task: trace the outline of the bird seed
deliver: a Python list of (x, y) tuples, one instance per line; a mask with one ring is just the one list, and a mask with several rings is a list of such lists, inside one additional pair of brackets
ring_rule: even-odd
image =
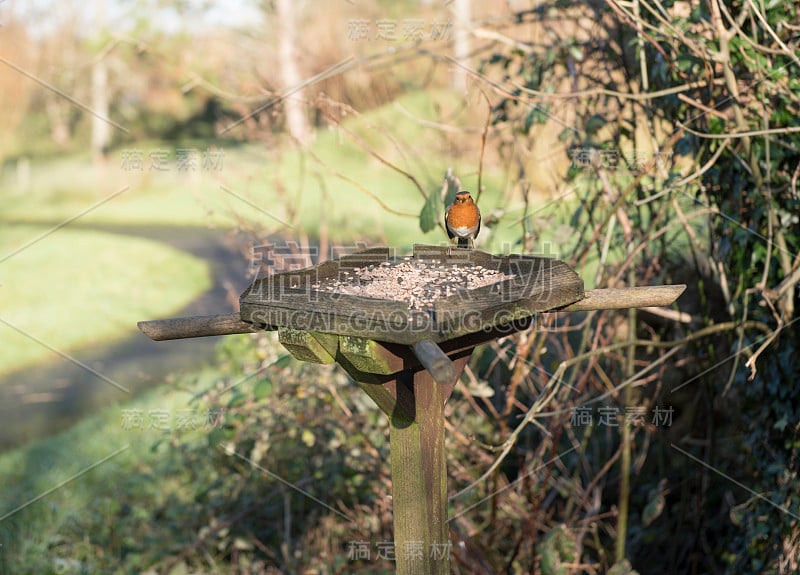
[(432, 311), (436, 300), (454, 295), (462, 291), (483, 287), (511, 279), (515, 276), (478, 265), (446, 265), (434, 262), (424, 262), (407, 257), (398, 263), (387, 262), (353, 269), (351, 273), (347, 271), (341, 272), (340, 278), (330, 278), (312, 285), (314, 289), (326, 292), (380, 299), (407, 302), (410, 311)]

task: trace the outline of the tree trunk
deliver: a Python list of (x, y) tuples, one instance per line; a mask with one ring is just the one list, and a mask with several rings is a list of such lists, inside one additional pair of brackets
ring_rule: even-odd
[(279, 41), (279, 53), (280, 71), (283, 88), (288, 93), (284, 101), (284, 108), (287, 129), (292, 136), (303, 145), (308, 143), (310, 131), (302, 100), (302, 90), (294, 91), (301, 81), (296, 59), (295, 44), (296, 23), (295, 18), (295, 7), (292, 0), (276, 0)]
[[(463, 66), (468, 66), (469, 61), (470, 45), (471, 9), (470, 0), (455, 0), (453, 6), (453, 10), (455, 17), (454, 52), (454, 56), (457, 62)], [(465, 69), (460, 66), (454, 66), (452, 81), (453, 88), (457, 90), (466, 90), (467, 84), (467, 73)]]
[[(101, 53), (92, 66), (91, 83), (92, 122), (91, 147), (93, 158), (96, 164), (106, 159), (111, 140), (111, 127), (106, 119), (110, 117), (109, 112), (110, 104), (109, 100), (108, 71), (105, 54)], [(95, 0), (95, 8), (99, 33), (103, 33), (106, 27), (105, 0)]]

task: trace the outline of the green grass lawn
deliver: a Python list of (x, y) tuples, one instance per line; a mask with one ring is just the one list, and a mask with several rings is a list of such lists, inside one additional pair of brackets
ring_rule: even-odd
[(42, 343), (66, 352), (100, 341), (105, 343), (135, 332), (135, 322), (144, 318), (165, 316), (180, 309), (209, 288), (211, 281), (208, 265), (190, 255), (157, 242), (95, 231), (75, 230), (64, 227), (35, 242), (31, 242), (52, 229), (48, 227), (24, 225), (0, 227), (0, 259), (6, 258), (0, 265), (0, 375), (49, 358), (55, 354)]
[[(338, 129), (320, 129), (309, 151), (299, 150), (289, 142), (280, 145), (268, 144), (219, 145), (220, 156), (203, 167), (203, 156), (216, 142), (183, 143), (143, 142), (115, 149), (106, 165), (96, 168), (85, 155), (31, 163), (30, 191), (21, 191), (14, 170), (7, 170), (0, 183), (0, 221), (59, 222), (83, 213), (79, 221), (89, 223), (237, 227), (245, 221), (268, 233), (278, 232), (318, 234), (321, 224), (326, 224), (332, 243), (376, 238), (401, 247), (418, 242), (438, 242), (447, 239), (440, 229), (422, 235), (418, 218), (425, 198), (408, 178), (381, 162)], [(415, 92), (401, 97), (396, 105), (391, 104), (360, 116), (347, 118), (343, 125), (368, 147), (393, 164), (414, 175), (426, 193), (440, 193), (444, 172), (451, 166), (468, 190), (477, 187), (480, 134), (465, 136), (471, 147), (459, 151), (452, 148), (452, 137), (409, 118), (408, 113), (424, 121), (440, 121), (442, 108), (456, 110), (447, 119), (455, 125), (477, 123), (459, 95), (448, 92)], [(502, 177), (487, 166), (483, 181), (486, 192), (481, 199), (481, 208), (488, 214), (500, 202)], [(179, 169), (178, 156), (186, 157), (185, 149), (197, 150), (195, 168)], [(159, 151), (167, 153), (163, 171), (152, 169), (150, 156)], [(136, 153), (142, 158), (141, 170), (130, 162)]]

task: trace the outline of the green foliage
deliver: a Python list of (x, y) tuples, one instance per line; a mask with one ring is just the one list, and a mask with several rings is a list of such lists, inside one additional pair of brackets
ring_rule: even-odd
[(626, 559), (625, 559), (616, 563), (607, 571), (607, 575), (638, 575), (637, 571), (632, 569), (630, 562)]
[(541, 542), (537, 547), (537, 552), (541, 554), (541, 569), (542, 575), (567, 575), (569, 572), (569, 568), (566, 564), (571, 564), (577, 561), (578, 558), (576, 544), (573, 537), (566, 528), (565, 526), (560, 526), (553, 529), (546, 534)]
[[(179, 447), (172, 460), (181, 468), (217, 470), (196, 489), (192, 499), (200, 516), (183, 525), (183, 531), (195, 532), (203, 544), (198, 548), (187, 546), (181, 554), (187, 565), (201, 565), (201, 550), (229, 562), (296, 569), (331, 568), (329, 561), (354, 567), (358, 564), (346, 561), (348, 542), (359, 540), (386, 540), (390, 526), (374, 519), (389, 516), (379, 509), (386, 497), (386, 424), (356, 386), (349, 384), (345, 375), (329, 366), (301, 365), (279, 352), (271, 336), (234, 338), (220, 346), (220, 360), (226, 371), (194, 400), (207, 409), (225, 414), (218, 427), (208, 434), (205, 444), (191, 443)], [(179, 502), (166, 502), (162, 512), (185, 514)], [(264, 555), (263, 549), (281, 550), (278, 556)]]
[[(785, 112), (797, 103), (797, 93), (786, 80), (786, 73), (795, 66), (791, 54), (764, 51), (766, 28), (757, 19), (744, 19), (743, 34), (732, 37), (730, 45), (730, 64), (743, 103), (732, 102), (733, 114), (724, 119), (713, 115), (698, 116), (692, 128), (718, 134), (757, 132), (767, 127), (778, 132), (774, 139), (760, 136), (735, 138), (714, 165), (713, 183), (703, 191), (701, 203), (716, 207), (724, 216), (709, 220), (710, 254), (720, 265), (728, 284), (736, 287), (729, 300), (737, 318), (749, 318), (780, 326), (795, 320), (797, 299), (794, 287), (783, 299), (763, 294), (760, 287), (778, 286), (790, 273), (800, 247), (800, 235), (792, 216), (800, 208), (796, 194), (788, 193), (799, 157), (800, 135), (782, 130), (796, 126), (796, 115)], [(736, 515), (738, 527), (729, 526), (718, 542), (718, 552), (727, 551), (731, 573), (769, 571), (797, 550), (774, 544), (778, 541), (788, 541), (797, 526), (798, 475), (799, 467), (792, 444), (800, 430), (792, 424), (800, 419), (800, 395), (794, 382), (799, 331), (790, 328), (762, 352), (749, 374), (740, 368), (730, 382), (742, 405), (719, 430), (746, 430), (741, 440), (741, 450), (728, 449), (716, 460), (721, 470), (742, 481), (755, 492), (769, 494), (768, 500), (781, 503), (793, 513), (783, 513), (760, 498), (738, 508)], [(796, 8), (787, 3), (774, 2), (758, 6), (772, 30), (779, 29), (785, 18), (796, 17)], [(704, 140), (694, 140), (694, 151), (700, 165), (710, 160), (715, 150)], [(692, 111), (689, 106), (673, 102), (663, 111), (678, 118)], [(720, 85), (707, 100), (721, 102), (730, 95), (731, 85)], [(732, 338), (718, 351), (721, 358), (738, 352), (737, 342)], [(746, 338), (750, 348), (760, 348), (765, 336)], [(711, 486), (709, 493), (725, 488), (725, 484)], [(748, 500), (748, 494), (738, 493), (737, 501)], [(746, 8), (737, 4), (728, 8), (737, 12)]]
[(665, 504), (665, 494), (664, 489), (667, 483), (667, 479), (662, 479), (659, 483), (658, 487), (650, 491), (648, 495), (649, 500), (643, 510), (641, 519), (643, 527), (647, 527), (657, 519), (663, 512)]
[[(648, 453), (633, 470), (617, 470), (591, 513), (614, 509), (622, 497), (632, 510), (614, 521), (628, 530), (624, 548), (631, 563), (618, 555), (614, 572), (629, 572), (632, 564), (651, 573), (699, 571), (738, 573), (776, 572), (798, 558), (798, 460), (795, 452), (800, 434), (800, 392), (795, 384), (798, 348), (796, 271), (800, 246), (797, 181), (800, 141), (797, 125), (796, 41), (784, 23), (797, 19), (797, 6), (786, 2), (712, 2), (668, 4), (617, 19), (599, 10), (592, 40), (576, 43), (572, 32), (552, 33), (549, 45), (520, 50), (503, 46), (485, 58), (480, 69), (509, 89), (492, 104), (494, 127), (509, 126), (515, 140), (503, 144), (511, 166), (527, 161), (514, 150), (532, 148), (534, 110), (559, 102), (569, 109), (548, 121), (572, 162), (566, 176), (581, 197), (568, 222), (573, 231), (567, 260), (582, 269), (599, 260), (598, 282), (687, 283), (690, 288), (677, 304), (692, 316), (680, 329), (639, 314), (636, 337), (652, 337), (663, 343), (708, 326), (720, 326), (713, 336), (689, 346), (671, 370), (653, 374), (654, 386), (630, 394), (639, 403), (670, 402), (681, 416), (681, 431), (668, 439), (641, 427), (633, 432), (633, 453)], [(631, 373), (623, 358), (601, 357), (602, 375), (577, 369), (568, 381), (579, 384), (572, 404), (565, 391), (562, 410), (606, 391)], [(586, 454), (578, 474), (590, 485), (602, 485), (617, 439), (611, 434), (588, 434), (569, 443)], [(571, 358), (589, 349), (586, 337), (602, 338), (620, 323), (613, 314), (599, 314), (588, 321), (584, 337), (556, 344), (542, 337), (542, 348), (563, 345)], [(548, 12), (525, 14), (547, 29), (553, 19), (589, 17), (593, 9), (569, 1)], [(682, 445), (710, 468), (677, 454), (668, 444), (679, 446), (686, 436), (702, 441), (703, 449)], [(608, 543), (596, 534), (581, 540), (584, 562)], [(563, 490), (566, 511), (582, 505), (597, 494), (570, 495)], [(535, 345), (523, 356), (538, 367), (553, 369)], [(663, 565), (650, 562), (653, 548), (666, 550)], [(631, 493), (618, 493), (622, 476), (630, 477)], [(635, 360), (645, 366), (654, 356), (639, 349)], [(554, 568), (552, 552), (542, 554), (542, 568)], [(564, 100), (566, 77), (576, 96)], [(519, 401), (523, 383), (509, 392)], [(542, 527), (537, 536), (546, 538), (553, 528)], [(532, 455), (518, 445), (521, 460)], [(686, 558), (691, 553), (704, 558), (697, 563)], [(547, 93), (559, 90), (562, 97), (549, 99)], [(520, 182), (530, 176), (520, 167)], [(564, 117), (575, 118), (564, 128)], [(624, 409), (623, 397), (613, 395)]]
[(420, 213), (420, 228), (424, 234), (437, 227), (442, 220), (444, 208), (442, 204), (441, 195), (435, 192), (429, 193)]

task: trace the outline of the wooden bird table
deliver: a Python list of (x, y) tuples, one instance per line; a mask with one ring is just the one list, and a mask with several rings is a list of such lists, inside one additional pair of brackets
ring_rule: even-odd
[[(533, 327), (536, 312), (573, 311), (671, 305), (686, 286), (662, 286), (584, 291), (583, 281), (568, 265), (556, 259), (522, 255), (495, 256), (480, 251), (415, 244), (412, 257), (395, 258), (387, 248), (369, 249), (309, 268), (272, 275), (254, 281), (240, 297), (240, 314), (139, 322), (140, 329), (151, 338), (159, 340), (277, 329), (280, 343), (298, 360), (320, 363), (338, 363), (387, 415), (389, 422), (396, 565), (398, 574), (449, 574), (449, 550), (444, 408), (475, 346)], [(412, 299), (397, 300), (398, 292)]]

